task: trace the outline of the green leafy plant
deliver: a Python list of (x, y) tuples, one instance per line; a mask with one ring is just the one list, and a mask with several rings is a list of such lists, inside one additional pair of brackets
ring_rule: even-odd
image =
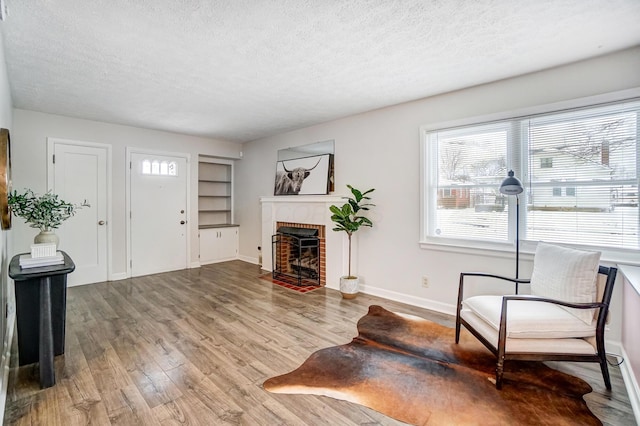
[(368, 218), (361, 215), (363, 211), (368, 211), (369, 207), (376, 206), (368, 202), (371, 198), (366, 196), (376, 189), (370, 189), (363, 192), (354, 188), (350, 185), (347, 185), (354, 197), (342, 197), (348, 201), (340, 207), (333, 205), (329, 206), (332, 214), (331, 219), (336, 225), (332, 231), (342, 231), (347, 233), (348, 237), (348, 274), (349, 278), (353, 278), (351, 274), (351, 238), (353, 233), (357, 231), (363, 226), (372, 227), (374, 223)]
[(66, 202), (60, 199), (58, 195), (48, 192), (40, 196), (36, 195), (32, 190), (28, 189), (20, 195), (16, 190), (8, 195), (8, 204), (14, 214), (22, 218), (33, 228), (38, 228), (42, 231), (47, 231), (58, 228), (62, 222), (74, 215), (78, 209), (91, 206), (85, 201), (81, 204), (77, 205)]

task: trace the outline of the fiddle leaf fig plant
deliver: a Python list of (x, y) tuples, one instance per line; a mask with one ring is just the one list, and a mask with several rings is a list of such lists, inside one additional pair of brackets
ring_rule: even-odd
[(86, 207), (90, 207), (86, 200), (80, 204), (72, 204), (60, 199), (58, 195), (48, 192), (40, 196), (36, 194), (28, 188), (25, 192), (20, 194), (16, 191), (8, 194), (8, 204), (12, 212), (25, 220), (30, 227), (34, 228), (38, 228), (42, 231), (49, 231), (57, 228), (67, 219), (76, 214), (77, 210)]
[(370, 219), (362, 215), (363, 211), (368, 211), (370, 207), (376, 206), (374, 204), (367, 202), (371, 199), (368, 195), (376, 189), (374, 188), (363, 192), (347, 184), (352, 194), (352, 197), (342, 197), (348, 201), (342, 206), (331, 205), (330, 210), (332, 214), (331, 219), (336, 225), (332, 230), (346, 232), (348, 237), (348, 276), (352, 278), (351, 271), (351, 238), (353, 233), (357, 231), (363, 226), (372, 227), (373, 223)]

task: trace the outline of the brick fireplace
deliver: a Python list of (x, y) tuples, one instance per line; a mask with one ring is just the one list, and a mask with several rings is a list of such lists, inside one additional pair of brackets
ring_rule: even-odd
[[(288, 229), (286, 228), (312, 230), (316, 231), (317, 243), (318, 247), (317, 253), (313, 253), (312, 260), (318, 263), (311, 267), (300, 266), (312, 270), (318, 276), (301, 276), (300, 270), (292, 272), (291, 267), (284, 266), (284, 272), (282, 267), (278, 268), (275, 265), (287, 265), (291, 263), (291, 243), (287, 242), (287, 237), (280, 237), (276, 238), (279, 242), (284, 241), (287, 247), (282, 249), (277, 254), (276, 248), (272, 245), (274, 259), (272, 263), (274, 270), (298, 276), (299, 285), (302, 278), (310, 278), (310, 285), (318, 285), (322, 286), (326, 285), (326, 262), (325, 255), (326, 251), (325, 230), (325, 225), (284, 222), (278, 221), (276, 224), (277, 234), (280, 234), (282, 229)], [(317, 284), (312, 282), (316, 278)]]
[(272, 237), (280, 226), (312, 227), (314, 229), (319, 229), (319, 235), (323, 235), (321, 254), (323, 258), (321, 268), (321, 285), (325, 285), (329, 288), (339, 289), (339, 280), (341, 276), (346, 275), (348, 266), (348, 250), (347, 241), (343, 232), (332, 232), (333, 223), (330, 219), (331, 215), (328, 207), (333, 204), (341, 205), (345, 202), (340, 196), (299, 196), (283, 196), (261, 197), (262, 215), (262, 222), (261, 243), (263, 259), (262, 269), (272, 272), (274, 267), (272, 257)]

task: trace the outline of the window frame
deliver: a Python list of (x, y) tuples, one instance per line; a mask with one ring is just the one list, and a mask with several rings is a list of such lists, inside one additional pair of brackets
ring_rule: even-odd
[[(509, 207), (508, 242), (437, 237), (430, 237), (428, 230), (433, 228), (435, 218), (428, 214), (432, 205), (438, 201), (434, 198), (433, 186), (427, 183), (437, 181), (437, 170), (433, 170), (429, 162), (432, 155), (437, 154), (435, 144), (431, 143), (430, 133), (434, 131), (475, 126), (488, 125), (507, 120), (515, 120), (538, 115), (559, 114), (572, 110), (596, 108), (618, 103), (640, 101), (640, 88), (592, 96), (519, 109), (424, 125), (420, 127), (420, 227), (419, 246), (424, 249), (500, 257), (512, 257), (515, 249), (515, 209), (516, 197), (507, 197)], [(599, 246), (582, 246), (578, 244), (565, 244), (573, 247), (591, 250), (598, 250), (602, 252), (602, 261), (640, 266), (639, 250)], [(513, 148), (522, 149), (522, 143), (508, 143), (507, 148), (507, 164), (520, 164), (522, 168), (517, 174), (526, 173), (528, 165), (525, 159), (526, 153), (512, 152)], [(524, 259), (531, 258), (537, 245), (537, 241), (520, 239), (520, 251)], [(520, 215), (520, 227), (526, 226), (526, 215)], [(640, 169), (640, 154), (638, 154), (636, 167)], [(640, 124), (638, 130), (639, 137), (636, 142), (640, 144)], [(637, 177), (640, 181), (640, 172)]]

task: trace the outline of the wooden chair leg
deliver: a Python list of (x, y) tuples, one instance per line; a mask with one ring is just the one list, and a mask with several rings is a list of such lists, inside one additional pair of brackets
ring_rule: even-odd
[(600, 361), (600, 365), (605, 385), (607, 390), (611, 390), (612, 389), (611, 384), (606, 357), (604, 359)]
[(497, 364), (496, 373), (496, 389), (500, 390), (502, 389), (502, 385), (504, 368), (504, 362), (503, 360), (499, 360)]
[(459, 342), (461, 323), (461, 311), (463, 296), (464, 273), (460, 273), (459, 285), (457, 302), (456, 311), (456, 320), (455, 339), (455, 343), (458, 344)]

